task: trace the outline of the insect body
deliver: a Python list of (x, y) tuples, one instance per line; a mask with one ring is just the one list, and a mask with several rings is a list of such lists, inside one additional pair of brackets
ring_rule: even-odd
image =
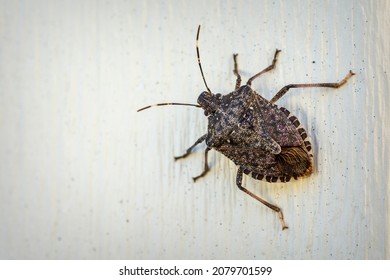
[[(312, 172), (312, 162), (311, 146), (305, 130), (299, 126), (298, 120), (285, 109), (272, 104), (254, 91), (248, 86), (242, 86), (235, 92), (224, 96), (226, 106), (221, 104), (220, 109), (209, 116), (209, 127), (206, 142), (207, 146), (214, 148), (222, 153), (242, 168), (244, 173), (250, 174), (257, 179), (264, 179), (269, 182), (288, 182), (292, 178), (308, 175)], [(219, 121), (224, 116), (232, 116), (230, 124)], [(241, 101), (246, 97), (249, 101), (244, 105), (239, 102), (234, 102), (235, 97)], [(236, 108), (244, 108), (244, 111)]]
[(266, 201), (248, 190), (242, 186), (242, 180), (243, 174), (251, 175), (254, 179), (263, 180), (271, 183), (276, 182), (288, 182), (293, 179), (310, 175), (313, 171), (313, 159), (312, 148), (305, 129), (301, 126), (297, 118), (286, 109), (274, 104), (280, 98), (291, 88), (325, 87), (338, 88), (344, 84), (354, 74), (351, 70), (342, 81), (335, 83), (291, 84), (284, 87), (269, 101), (258, 94), (251, 87), (252, 81), (275, 67), (280, 50), (276, 50), (273, 59), (272, 64), (249, 79), (246, 85), (241, 86), (241, 77), (238, 70), (237, 59), (237, 54), (233, 55), (236, 84), (234, 91), (225, 95), (219, 94), (213, 94), (207, 85), (200, 61), (198, 42), (200, 27), (199, 25), (196, 40), (196, 46), (198, 61), (202, 77), (207, 90), (201, 93), (197, 101), (199, 105), (182, 103), (162, 103), (145, 107), (138, 110), (139, 111), (155, 106), (168, 105), (184, 105), (201, 107), (208, 119), (208, 132), (202, 136), (181, 156), (174, 158), (178, 160), (189, 155), (194, 147), (202, 142), (206, 143), (204, 166), (203, 172), (199, 176), (193, 177), (194, 181), (204, 176), (209, 170), (207, 157), (210, 150), (214, 149), (220, 152), (233, 161), (238, 167), (236, 182), (239, 189), (278, 213), (283, 229), (288, 228), (285, 223), (282, 210), (278, 207)]

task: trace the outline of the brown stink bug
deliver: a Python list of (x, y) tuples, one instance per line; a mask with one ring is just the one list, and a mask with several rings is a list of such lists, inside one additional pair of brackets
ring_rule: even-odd
[(198, 44), (200, 25), (196, 36), (196, 48), (199, 67), (207, 91), (202, 92), (198, 98), (198, 104), (176, 103), (163, 103), (152, 105), (139, 109), (138, 112), (153, 106), (170, 105), (181, 105), (201, 107), (208, 119), (208, 132), (202, 136), (181, 156), (175, 158), (175, 160), (187, 157), (195, 146), (205, 141), (206, 145), (204, 160), (204, 170), (200, 175), (193, 177), (194, 181), (204, 176), (209, 170), (207, 158), (208, 152), (212, 149), (219, 151), (235, 163), (238, 167), (236, 182), (239, 189), (278, 213), (283, 229), (288, 228), (284, 221), (282, 210), (278, 207), (266, 201), (248, 190), (242, 186), (242, 178), (244, 173), (258, 180), (264, 180), (270, 183), (279, 182), (285, 183), (293, 179), (308, 176), (313, 173), (313, 160), (312, 147), (305, 130), (300, 124), (297, 118), (286, 109), (275, 104), (290, 88), (326, 87), (331, 88), (338, 88), (345, 84), (354, 74), (351, 70), (340, 82), (334, 83), (290, 84), (284, 87), (269, 101), (261, 96), (251, 88), (252, 81), (275, 67), (280, 50), (276, 50), (273, 59), (272, 64), (249, 79), (245, 85), (241, 86), (241, 77), (238, 71), (237, 54), (233, 54), (234, 68), (233, 72), (236, 77), (236, 83), (234, 91), (225, 95), (219, 93), (213, 94), (207, 85), (201, 65)]

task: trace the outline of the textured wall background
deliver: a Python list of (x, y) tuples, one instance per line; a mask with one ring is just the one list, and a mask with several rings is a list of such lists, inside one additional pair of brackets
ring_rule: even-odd
[[(50, 1), (1, 1), (0, 26), (0, 257), (4, 259), (123, 259), (171, 259), (386, 259), (390, 258), (389, 223), (389, 136), (385, 113), (389, 105), (389, 1)], [(238, 52), (243, 81), (270, 64), (275, 48), (282, 49), (276, 69), (254, 82), (253, 88), (269, 99), (283, 86), (290, 83), (333, 82), (341, 80), (351, 68), (358, 74), (339, 90), (325, 89), (292, 90), (278, 102), (296, 115), (307, 129), (314, 145), (316, 173), (310, 178), (287, 184), (270, 184), (245, 178), (243, 183), (249, 189), (283, 209), (289, 229), (282, 232), (277, 215), (241, 192), (235, 186), (236, 166), (214, 151), (209, 154), (212, 170), (208, 176), (193, 184), (191, 177), (199, 174), (203, 167), (203, 147), (186, 160), (174, 162), (172, 156), (182, 154), (206, 129), (206, 121), (201, 110), (189, 107), (162, 107), (136, 114), (136, 109), (146, 105), (165, 101), (194, 102), (204, 89), (195, 56), (195, 37), (197, 24), (202, 24), (200, 51), (207, 81), (213, 92), (229, 93), (234, 87), (232, 52)]]

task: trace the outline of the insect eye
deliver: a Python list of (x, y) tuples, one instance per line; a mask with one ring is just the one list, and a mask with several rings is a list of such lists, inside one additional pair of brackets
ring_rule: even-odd
[(218, 101), (217, 103), (216, 95), (211, 94), (207, 92), (202, 92), (198, 98), (197, 103), (205, 110), (205, 114), (207, 115), (211, 113), (215, 112), (218, 106)]
[(215, 114), (215, 111), (211, 111), (206, 109), (204, 111), (204, 115), (208, 117), (209, 116), (213, 114), (214, 112)]

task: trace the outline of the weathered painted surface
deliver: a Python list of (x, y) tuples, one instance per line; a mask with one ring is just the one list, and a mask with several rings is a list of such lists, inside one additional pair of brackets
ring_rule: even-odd
[[(0, 26), (0, 258), (45, 258), (216, 259), (384, 259), (390, 258), (389, 225), (389, 135), (385, 112), (389, 105), (389, 4), (385, 1), (213, 1), (182, 2), (50, 1), (1, 1)], [(235, 88), (232, 53), (237, 52), (243, 81), (268, 65), (276, 48), (282, 49), (276, 69), (255, 81), (251, 86), (265, 98), (270, 98), (283, 86), (290, 83), (336, 82), (351, 69), (357, 74), (341, 89), (293, 89), (278, 102), (299, 118), (311, 138), (315, 156), (315, 172), (311, 177), (287, 184), (271, 184), (244, 177), (243, 185), (260, 196), (282, 207), (289, 229), (283, 232), (274, 213), (238, 190), (235, 184), (236, 166), (221, 155), (210, 151), (211, 173), (194, 184), (191, 178), (201, 172), (203, 167), (203, 147), (187, 159), (174, 162), (173, 156), (181, 154), (206, 131), (206, 120), (201, 110), (189, 107), (160, 107), (136, 114), (136, 108), (163, 101), (194, 102), (204, 88), (196, 60), (195, 37), (198, 24), (203, 24), (199, 45), (206, 79), (213, 92), (227, 93)]]

